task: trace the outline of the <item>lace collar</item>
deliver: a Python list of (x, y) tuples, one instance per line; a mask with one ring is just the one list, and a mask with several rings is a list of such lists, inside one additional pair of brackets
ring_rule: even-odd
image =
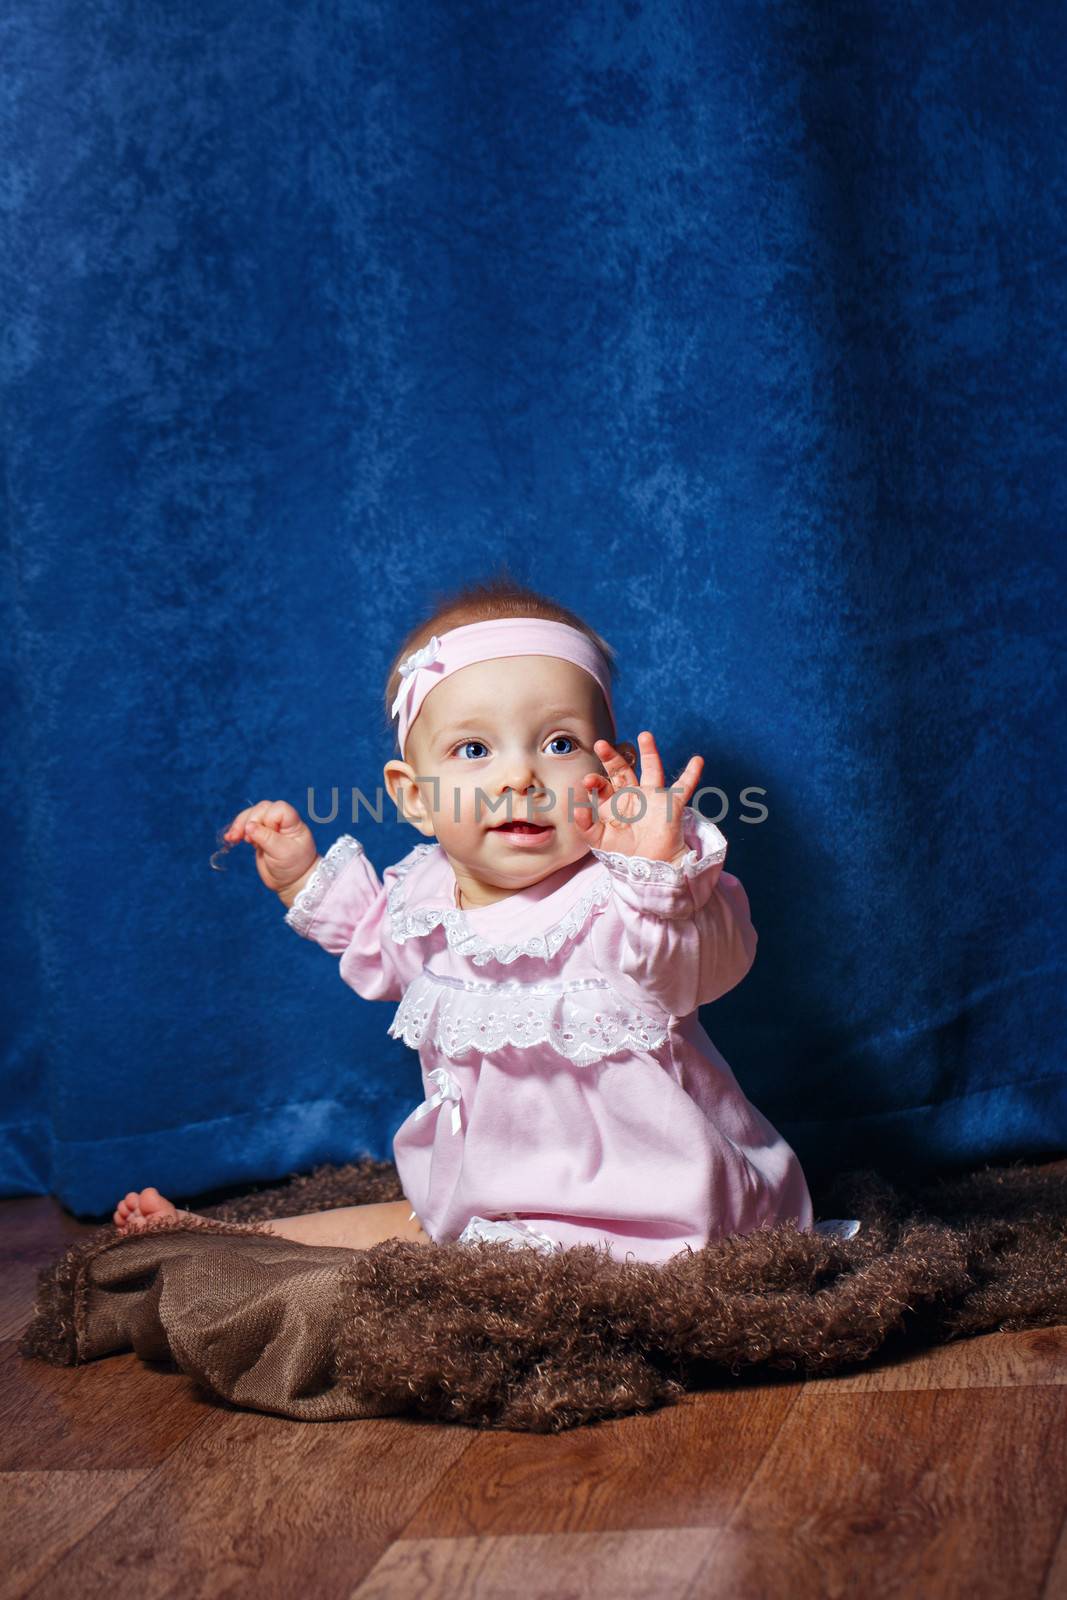
[[(611, 893), (610, 879), (592, 854), (558, 887), (533, 900), (521, 893), (487, 907), (461, 909), (455, 905), (455, 875), (441, 845), (435, 843), (416, 846), (395, 868), (387, 903), (391, 935), (397, 943), (426, 936), (442, 925), (450, 947), (479, 967), (493, 961), (506, 965), (524, 957), (548, 961), (581, 930), (595, 908), (605, 903)], [(482, 932), (473, 926), (480, 919), (486, 931)], [(537, 928), (538, 922), (547, 917), (546, 925)], [(521, 921), (521, 933), (514, 925)]]
[(572, 875), (554, 887), (549, 881), (486, 907), (463, 909), (455, 905), (455, 875), (440, 843), (418, 845), (393, 869), (394, 881), (387, 898), (391, 935), (397, 943), (424, 936), (443, 925), (449, 946), (481, 967), (492, 960), (507, 965), (523, 957), (550, 961), (566, 941), (574, 937), (594, 912), (612, 896), (612, 874), (622, 874), (634, 881), (678, 885), (723, 863), (727, 845), (717, 825), (687, 804), (683, 809), (683, 837), (688, 848), (678, 865), (592, 848)]

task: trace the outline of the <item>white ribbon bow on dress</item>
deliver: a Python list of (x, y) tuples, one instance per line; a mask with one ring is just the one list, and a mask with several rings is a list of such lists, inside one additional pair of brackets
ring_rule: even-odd
[(439, 1067), (432, 1070), (427, 1077), (437, 1086), (433, 1095), (421, 1104), (414, 1113), (415, 1119), (419, 1119), (447, 1100), (452, 1102), (451, 1121), (453, 1135), (461, 1131), (461, 1114), (460, 1110), (461, 1092), (457, 1082), (447, 1068)]

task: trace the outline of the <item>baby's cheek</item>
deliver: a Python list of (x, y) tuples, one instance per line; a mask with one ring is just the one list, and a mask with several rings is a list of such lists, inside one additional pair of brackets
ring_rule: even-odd
[(463, 780), (450, 773), (447, 777), (441, 777), (439, 784), (439, 801), (441, 821), (444, 826), (454, 827), (468, 823), (473, 813), (473, 799), (469, 792), (470, 784), (464, 784)]
[(465, 783), (455, 783), (449, 795), (450, 816), (455, 823), (467, 829), (484, 826), (493, 820), (495, 814), (491, 805), (491, 797), (476, 777)]

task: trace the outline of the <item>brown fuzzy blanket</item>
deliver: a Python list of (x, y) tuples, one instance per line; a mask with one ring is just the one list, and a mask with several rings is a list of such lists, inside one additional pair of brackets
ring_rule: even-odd
[(987, 1331), (1067, 1324), (1067, 1163), (992, 1167), (912, 1185), (866, 1169), (840, 1174), (814, 1199), (816, 1218), (859, 1218), (863, 1226), (851, 1240), (799, 1231), (793, 1223), (728, 1238), (662, 1264), (620, 1263), (592, 1245), (548, 1255), (500, 1241), (433, 1246), (393, 1239), (365, 1251), (297, 1244), (270, 1234), (259, 1219), (401, 1197), (393, 1164), (366, 1160), (313, 1172), (208, 1208), (191, 1223), (169, 1218), (129, 1236), (107, 1224), (40, 1271), (34, 1315), (19, 1344), (20, 1354), (58, 1364), (76, 1364), (133, 1348), (144, 1359), (172, 1362), (210, 1393), (234, 1405), (312, 1421), (403, 1413), (484, 1428), (550, 1432), (672, 1403), (686, 1391), (769, 1368), (823, 1376), (881, 1357)]

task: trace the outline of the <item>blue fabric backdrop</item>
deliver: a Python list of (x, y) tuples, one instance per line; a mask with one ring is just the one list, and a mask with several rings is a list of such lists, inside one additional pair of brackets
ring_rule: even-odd
[[(391, 749), (380, 706), (385, 671), (403, 634), (435, 594), (504, 562), (579, 611), (621, 651), (620, 736), (652, 727), (675, 771), (694, 750), (729, 803), (701, 803), (724, 829), (761, 938), (753, 973), (702, 1018), (747, 1092), (796, 1148), (813, 1181), (840, 1165), (939, 1167), (1061, 1154), (1067, 1146), (1063, 1013), (1062, 586), (1067, 65), (1061, 6), (888, 0), (883, 4), (398, 0), (41, 3), (4, 19), (4, 602), (7, 1068), (0, 1146), (3, 1194), (54, 1192), (79, 1215), (109, 1214), (119, 1193), (151, 1182), (178, 1199), (391, 1148), (392, 1133), (420, 1097), (416, 1056), (385, 1035), (394, 1008), (363, 1002), (340, 982), (335, 960), (289, 931), (244, 846), (211, 872), (216, 830), (251, 799), (373, 792)], [(420, 840), (394, 816), (356, 828), (380, 871)], [(353, 827), (345, 803), (319, 847)]]

